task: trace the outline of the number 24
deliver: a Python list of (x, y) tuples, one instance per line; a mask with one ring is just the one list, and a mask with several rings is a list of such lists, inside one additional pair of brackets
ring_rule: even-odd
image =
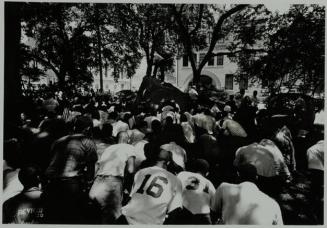
[[(155, 198), (159, 198), (164, 190), (162, 185), (157, 181), (160, 180), (161, 180), (161, 182), (167, 185), (168, 183), (168, 182), (167, 178), (160, 176), (155, 176), (146, 190), (146, 194), (147, 194)], [(137, 191), (137, 193), (143, 194), (144, 192), (144, 188), (151, 176), (150, 174), (146, 175), (140, 187)], [(155, 191), (154, 192), (154, 188), (156, 188), (159, 190)]]

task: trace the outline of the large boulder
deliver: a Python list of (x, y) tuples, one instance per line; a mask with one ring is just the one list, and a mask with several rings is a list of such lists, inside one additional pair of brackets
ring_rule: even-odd
[(176, 102), (180, 107), (182, 111), (188, 109), (190, 105), (190, 99), (188, 94), (184, 93), (169, 83), (165, 83), (153, 77), (147, 76), (145, 76), (142, 82), (136, 98), (136, 103), (146, 102), (150, 102), (154, 103), (159, 104), (161, 100), (165, 99), (166, 100), (175, 100)]

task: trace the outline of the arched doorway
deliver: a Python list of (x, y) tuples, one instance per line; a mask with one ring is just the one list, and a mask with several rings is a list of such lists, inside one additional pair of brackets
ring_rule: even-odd
[[(200, 78), (200, 83), (204, 85), (210, 86), (211, 85), (215, 87), (217, 89), (221, 89), (221, 83), (219, 79), (214, 73), (204, 70), (201, 75)], [(188, 88), (189, 84), (193, 81), (193, 74), (191, 74), (186, 77), (186, 78), (183, 85), (184, 89)]]

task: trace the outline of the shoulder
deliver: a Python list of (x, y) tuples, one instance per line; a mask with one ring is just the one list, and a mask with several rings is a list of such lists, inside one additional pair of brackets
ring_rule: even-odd
[(237, 185), (224, 182), (220, 184), (217, 189), (217, 192), (230, 189), (233, 188), (237, 188)]

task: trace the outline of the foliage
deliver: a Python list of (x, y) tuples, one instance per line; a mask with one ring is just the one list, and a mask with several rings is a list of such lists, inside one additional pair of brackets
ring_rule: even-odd
[(44, 76), (45, 74), (44, 70), (40, 67), (38, 65), (31, 56), (30, 50), (29, 46), (28, 46), (24, 44), (20, 44), (20, 76), (25, 76), (30, 81), (38, 81), (40, 77), (40, 76)]
[(97, 49), (99, 44), (101, 51), (101, 64), (107, 68), (108, 67), (113, 68), (113, 77), (117, 80), (121, 71), (126, 72), (127, 76), (131, 77), (135, 74), (135, 70), (139, 65), (142, 57), (140, 52), (138, 43), (135, 38), (135, 29), (126, 29), (126, 25), (122, 23), (122, 17), (125, 17), (120, 12), (121, 4), (104, 4), (98, 3), (94, 4), (82, 4), (83, 13), (82, 17), (85, 23), (85, 29), (91, 40), (92, 45), (92, 57), (96, 60), (92, 66), (97, 70), (99, 65), (99, 53)]
[[(207, 5), (202, 4), (196, 5), (190, 5), (183, 4), (179, 5), (172, 5), (171, 7), (174, 17), (174, 21), (176, 25), (176, 32), (179, 36), (179, 39), (182, 43), (184, 47), (184, 53), (188, 56), (193, 72), (193, 81), (197, 84), (200, 78), (202, 69), (205, 65), (214, 55), (214, 50), (218, 41), (219, 40), (230, 36), (230, 32), (226, 29), (224, 27), (230, 17), (241, 12), (249, 6), (247, 5), (230, 5), (229, 7), (225, 5)], [(194, 54), (200, 50), (205, 51), (205, 57), (197, 64)]]
[(23, 19), (24, 23), (23, 29), (26, 35), (31, 38), (34, 43), (30, 46), (32, 47), (31, 54), (36, 61), (43, 65), (46, 69), (50, 69), (55, 73), (58, 78), (59, 84), (64, 84), (67, 78), (72, 82), (78, 83), (81, 81), (88, 82), (92, 82), (92, 75), (90, 71), (87, 67), (89, 64), (91, 56), (90, 40), (84, 33), (82, 22), (80, 18), (80, 12), (77, 4), (43, 3), (26, 3), (24, 9), (24, 15)]
[(256, 42), (257, 46), (251, 50), (243, 46), (238, 53), (234, 55), (234, 61), (239, 64), (238, 76), (245, 75), (254, 80), (269, 80), (269, 87), (272, 92), (278, 91), (282, 85), (291, 88), (301, 80), (303, 92), (311, 91), (313, 94), (319, 87), (324, 88), (324, 42), (325, 20), (325, 7), (317, 5), (293, 5), (288, 12), (282, 15), (272, 13), (267, 21), (267, 26), (255, 30), (241, 29), (237, 32), (238, 43), (231, 47), (231, 50), (235, 51), (237, 46), (248, 44), (252, 44)]
[(155, 70), (152, 68), (159, 64), (164, 70), (168, 70), (172, 68), (174, 63), (173, 59), (176, 54), (178, 49), (178, 45), (175, 34), (173, 33), (171, 19), (171, 13), (167, 4), (119, 4), (119, 20), (121, 20), (122, 25), (120, 28), (124, 33), (129, 35), (138, 42), (139, 46), (142, 50), (146, 58), (147, 64), (147, 70), (146, 75), (151, 77), (152, 73), (156, 76)]

